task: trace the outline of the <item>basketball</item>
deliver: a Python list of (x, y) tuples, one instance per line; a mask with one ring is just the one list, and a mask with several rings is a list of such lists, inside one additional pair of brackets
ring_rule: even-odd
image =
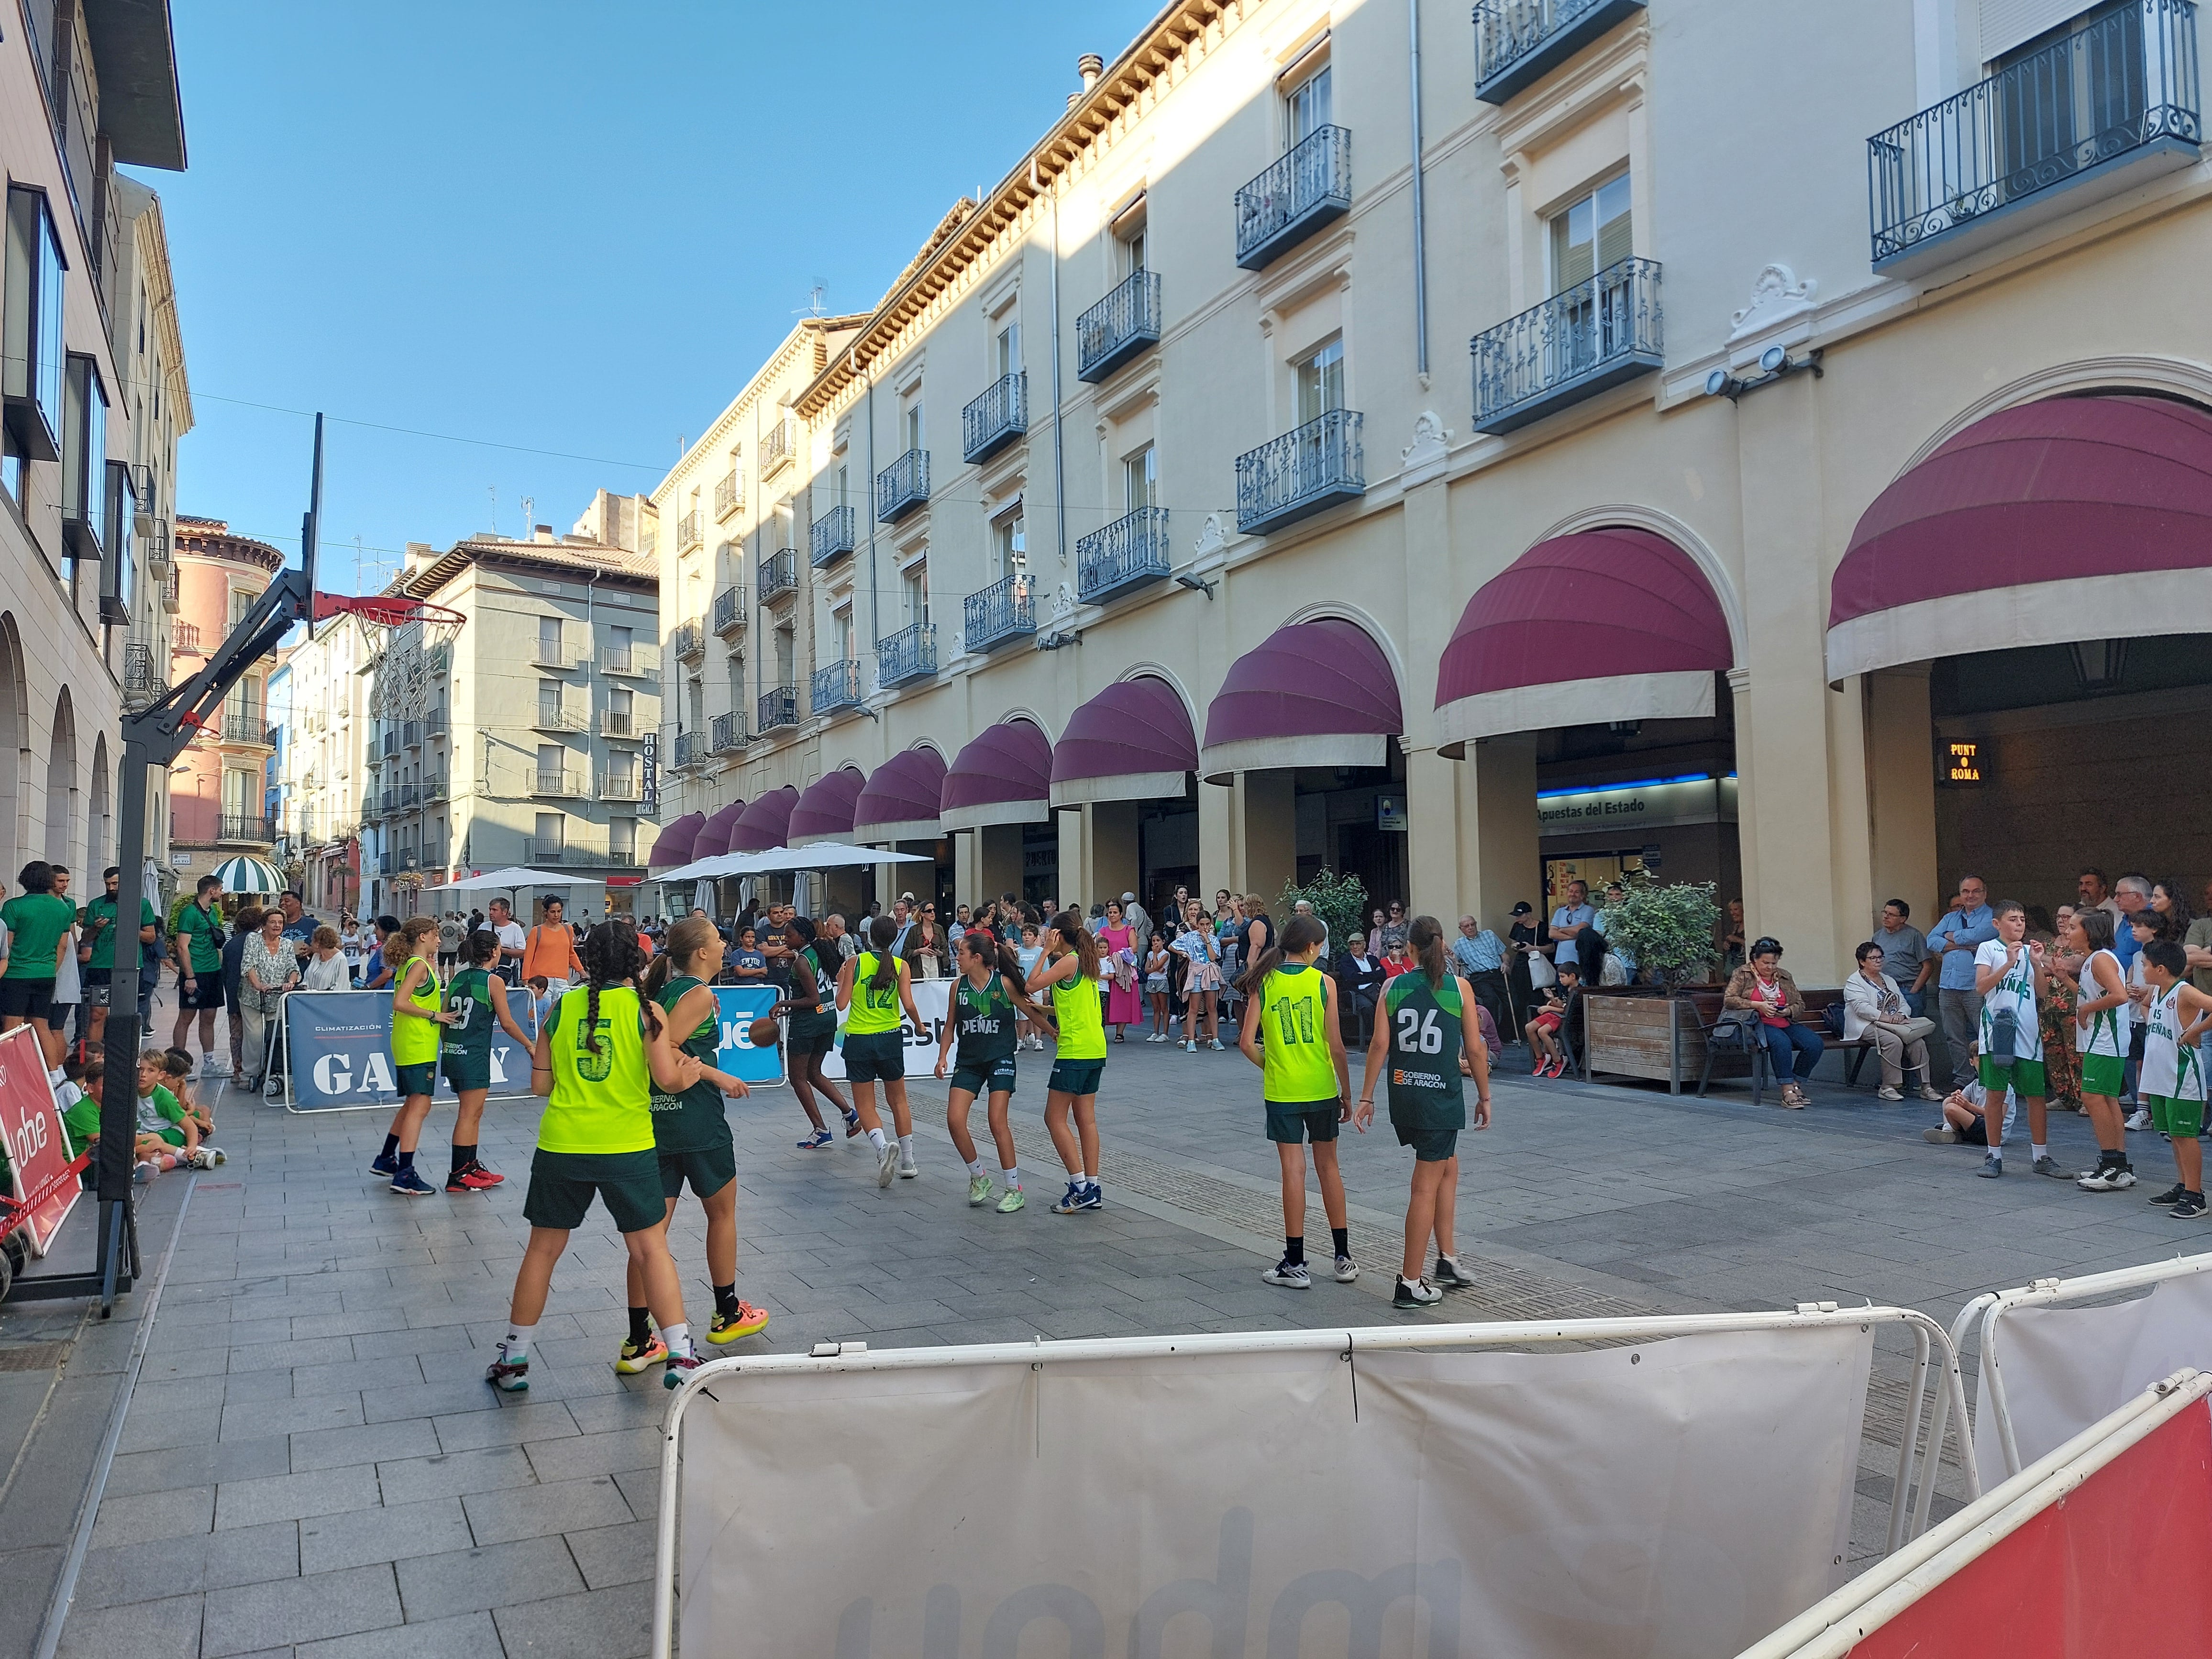
[(749, 1028), (748, 1036), (750, 1044), (757, 1048), (773, 1048), (777, 1045), (780, 1036), (779, 1023), (774, 1018), (763, 1018), (754, 1021)]

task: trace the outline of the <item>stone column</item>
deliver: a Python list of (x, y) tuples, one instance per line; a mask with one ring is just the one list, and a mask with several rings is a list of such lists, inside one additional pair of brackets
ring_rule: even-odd
[(1542, 870), (1536, 799), (1536, 736), (1532, 732), (1492, 737), (1470, 745), (1462, 771), (1473, 773), (1474, 836), (1469, 837), (1478, 854), (1473, 878), (1461, 890), (1483, 923), (1505, 936), (1513, 902), (1524, 900), (1543, 910)]
[(1297, 833), (1294, 775), (1291, 770), (1269, 769), (1241, 775), (1245, 885), (1237, 890), (1258, 894), (1273, 908), (1284, 886), (1296, 878), (1297, 865)]
[(1100, 902), (1137, 888), (1139, 869), (1138, 803), (1131, 801), (1093, 802), (1087, 810), (1090, 821), (1090, 872), (1097, 890), (1094, 896)]
[(1902, 897), (1913, 906), (1913, 921), (1923, 929), (1935, 916), (1939, 899), (1935, 797), (1936, 758), (1929, 695), (1929, 665), (1924, 663), (1871, 673), (1863, 678), (1870, 847), (1871, 906), (1879, 906), (1892, 897)]
[(1089, 832), (1090, 806), (1085, 806), (1053, 814), (1058, 829), (1059, 866), (1055, 895), (1063, 904), (1079, 903), (1086, 909), (1094, 896), (1090, 890), (1085, 857)]

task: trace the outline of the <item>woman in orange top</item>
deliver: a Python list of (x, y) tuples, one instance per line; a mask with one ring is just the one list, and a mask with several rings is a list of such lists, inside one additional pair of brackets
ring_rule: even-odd
[(580, 982), (584, 976), (583, 967), (577, 951), (574, 931), (564, 921), (564, 902), (550, 897), (543, 902), (541, 923), (532, 930), (526, 938), (523, 958), (522, 977), (526, 981), (542, 976), (548, 981), (549, 988), (556, 1001), (573, 982)]

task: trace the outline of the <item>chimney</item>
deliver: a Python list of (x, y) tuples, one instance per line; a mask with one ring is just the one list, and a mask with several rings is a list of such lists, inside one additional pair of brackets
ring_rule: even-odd
[(551, 543), (554, 539), (551, 526), (538, 524), (534, 526), (532, 539), (538, 543)]
[(1084, 93), (1087, 94), (1093, 88), (1103, 75), (1103, 58), (1097, 53), (1085, 53), (1079, 59), (1078, 67)]

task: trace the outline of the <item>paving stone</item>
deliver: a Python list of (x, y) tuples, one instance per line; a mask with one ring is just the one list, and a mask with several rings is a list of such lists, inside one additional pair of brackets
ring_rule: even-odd
[(475, 1613), (301, 1644), (292, 1650), (295, 1659), (484, 1659), (497, 1652), (498, 1637), (489, 1613)]
[(215, 1659), (400, 1625), (403, 1614), (391, 1566), (380, 1565), (210, 1592), (207, 1595), (201, 1650), (203, 1659)]
[(212, 1526), (216, 1488), (210, 1485), (103, 1498), (94, 1526), (93, 1541), (95, 1546), (113, 1547), (207, 1533)]
[(410, 1620), (431, 1620), (458, 1613), (530, 1603), (572, 1594), (586, 1589), (586, 1583), (562, 1538), (552, 1535), (526, 1538), (400, 1563), (398, 1576), (402, 1598)]
[(253, 1439), (218, 1443), (204, 1439), (197, 1444), (117, 1455), (111, 1465), (105, 1491), (106, 1498), (289, 1473), (290, 1469), (290, 1444), (282, 1435)]
[(297, 1576), (301, 1567), (296, 1523), (289, 1521), (190, 1537), (163, 1539), (113, 1548), (94, 1548), (88, 1552), (76, 1586), (76, 1606), (100, 1607), (171, 1597), (181, 1590), (202, 1591)]
[(459, 1499), (449, 1497), (313, 1517), (299, 1522), (301, 1571), (313, 1573), (466, 1549), (474, 1542)]
[(616, 1585), (648, 1581), (652, 1577), (657, 1547), (657, 1527), (653, 1521), (640, 1521), (565, 1534), (569, 1550), (589, 1589), (599, 1589)]
[(462, 1499), (474, 1537), (480, 1545), (622, 1523), (632, 1518), (632, 1512), (611, 1475), (599, 1475), (515, 1489), (471, 1492)]
[(432, 1419), (438, 1441), (438, 1449), (448, 1453), (576, 1436), (581, 1431), (568, 1404), (560, 1401), (532, 1402), (497, 1411), (450, 1414)]
[(290, 1437), (292, 1473), (302, 1473), (356, 1463), (370, 1463), (434, 1455), (441, 1449), (438, 1437), (428, 1419), (416, 1419), (292, 1434)]
[(198, 1659), (202, 1652), (202, 1596), (195, 1594), (72, 1613), (63, 1630), (58, 1649), (61, 1659)]
[(638, 1427), (562, 1439), (532, 1442), (526, 1452), (538, 1480), (550, 1482), (654, 1466), (662, 1460), (664, 1438), (657, 1428)]
[(507, 1655), (538, 1659), (634, 1659), (650, 1651), (653, 1598), (649, 1583), (622, 1586), (496, 1610), (493, 1615)]
[(386, 1501), (397, 1503), (531, 1485), (535, 1479), (525, 1450), (518, 1446), (495, 1446), (479, 1449), (398, 1461), (379, 1466), (378, 1473)]
[(294, 1520), (378, 1506), (381, 1501), (374, 1466), (359, 1465), (276, 1477), (223, 1483), (217, 1487), (214, 1523), (217, 1528), (256, 1525), (274, 1520)]

